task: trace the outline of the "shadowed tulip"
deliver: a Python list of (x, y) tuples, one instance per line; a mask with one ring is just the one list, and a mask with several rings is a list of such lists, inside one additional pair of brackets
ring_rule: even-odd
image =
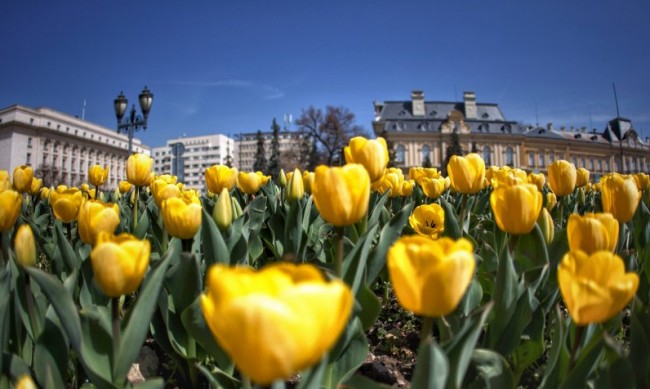
[(81, 240), (90, 245), (94, 245), (97, 237), (100, 232), (114, 233), (120, 223), (119, 216), (119, 208), (117, 204), (113, 203), (107, 203), (97, 200), (85, 200), (80, 208), (78, 216), (78, 232)]
[(619, 224), (612, 214), (606, 213), (587, 213), (582, 216), (578, 214), (570, 214), (567, 226), (567, 234), (569, 249), (573, 251), (581, 250), (590, 255), (598, 251), (604, 250), (614, 252), (618, 241), (619, 229)]
[(571, 194), (576, 187), (577, 173), (575, 166), (571, 163), (565, 160), (558, 160), (549, 165), (548, 172), (549, 185), (552, 191), (558, 196), (565, 196)]
[(638, 189), (635, 180), (630, 176), (623, 176), (619, 174), (611, 174), (601, 178), (601, 196), (603, 211), (610, 213), (621, 223), (625, 223), (631, 220), (638, 206), (639, 201), (641, 197), (641, 193)]
[(19, 227), (14, 239), (14, 250), (17, 263), (25, 267), (33, 267), (36, 263), (36, 247), (33, 232), (29, 224), (24, 224)]
[(534, 227), (542, 207), (543, 197), (535, 185), (531, 184), (523, 184), (509, 186), (501, 185), (492, 192), (490, 196), (490, 204), (498, 227), (502, 231), (517, 235), (530, 233)]
[(88, 175), (88, 179), (91, 184), (97, 187), (101, 187), (106, 181), (109, 173), (109, 169), (106, 165), (106, 168), (96, 164), (97, 165), (93, 165), (89, 168)]

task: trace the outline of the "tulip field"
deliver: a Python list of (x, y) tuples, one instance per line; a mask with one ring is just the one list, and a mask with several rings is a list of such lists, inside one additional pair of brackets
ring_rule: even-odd
[[(369, 357), (369, 332), (381, 324), (393, 295), (399, 304), (396, 315), (417, 328), (414, 367), (405, 375), (411, 388), (610, 388), (649, 388), (650, 384), (650, 192), (648, 174), (591, 176), (589, 171), (562, 160), (552, 162), (545, 173), (486, 165), (478, 154), (451, 157), (445, 177), (436, 168), (391, 169), (385, 140), (355, 137), (344, 150), (346, 166), (319, 166), (312, 172), (296, 170), (272, 177), (219, 165), (205, 169), (206, 194), (189, 188), (171, 175), (158, 175), (149, 156), (135, 153), (128, 160), (125, 180), (114, 191), (103, 187), (109, 169), (93, 165), (88, 172), (89, 182), (78, 187), (45, 187), (28, 165), (0, 173), (0, 388), (44, 388), (386, 388), (389, 384), (375, 381), (359, 369)], [(145, 342), (160, 351), (169, 374), (134, 380), (130, 377)]]

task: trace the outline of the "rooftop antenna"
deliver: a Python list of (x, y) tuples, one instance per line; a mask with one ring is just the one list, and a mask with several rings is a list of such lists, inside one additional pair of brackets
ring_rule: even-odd
[(589, 110), (589, 128), (590, 130), (593, 129), (592, 116), (592, 112), (590, 107)]
[(538, 105), (537, 101), (535, 101), (535, 105), (536, 119), (536, 127), (539, 127), (539, 120), (538, 109)]
[(615, 83), (612, 83), (614, 94), (616, 107), (617, 113), (617, 118), (621, 117), (620, 116), (619, 107), (616, 90), (615, 85)]
[(84, 99), (83, 103), (81, 119), (84, 120), (85, 120), (86, 101), (86, 99)]

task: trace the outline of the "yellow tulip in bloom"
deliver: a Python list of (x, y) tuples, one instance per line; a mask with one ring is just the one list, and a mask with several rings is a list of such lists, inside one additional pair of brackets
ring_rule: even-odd
[(231, 168), (225, 165), (213, 165), (205, 170), (205, 179), (208, 190), (216, 194), (221, 193), (222, 189), (225, 188), (230, 191), (234, 188), (237, 183), (238, 172), (236, 168)]
[(404, 197), (408, 197), (412, 195), (413, 189), (415, 185), (415, 181), (413, 180), (404, 180), (400, 183), (399, 192), (400, 196)]
[(78, 232), (81, 240), (90, 245), (94, 245), (97, 237), (100, 232), (114, 233), (120, 223), (119, 216), (119, 206), (115, 203), (105, 203), (99, 200), (85, 200), (80, 208), (78, 218)]
[(34, 177), (32, 180), (31, 186), (29, 191), (30, 195), (34, 196), (38, 195), (41, 190), (43, 186), (43, 182), (42, 179), (36, 178)]
[(202, 207), (197, 197), (193, 200), (194, 196), (185, 195), (177, 198), (170, 198), (162, 202), (162, 209), (161, 209), (164, 225), (169, 234), (180, 239), (190, 239), (195, 236), (201, 224), (202, 216)]
[(411, 167), (408, 174), (410, 179), (417, 181), (423, 178), (441, 178), (442, 174), (435, 168), (413, 167)]
[(126, 181), (120, 181), (118, 185), (120, 193), (123, 194), (124, 194), (130, 191), (133, 186), (130, 182)]
[(539, 216), (537, 222), (547, 245), (551, 244), (554, 238), (554, 222), (550, 214), (546, 208), (542, 208)]
[(545, 208), (550, 212), (555, 207), (557, 203), (557, 199), (556, 195), (552, 192), (548, 192), (546, 195), (546, 201)]
[(88, 173), (88, 179), (91, 184), (97, 187), (101, 187), (106, 181), (108, 177), (109, 172), (109, 168), (107, 166), (103, 167), (101, 165), (95, 164), (90, 167)]
[(639, 191), (643, 191), (647, 189), (649, 187), (650, 181), (650, 177), (648, 174), (644, 173), (638, 173), (634, 175), (634, 177), (635, 181), (639, 190)]
[(20, 165), (15, 168), (13, 174), (13, 186), (16, 191), (22, 194), (30, 191), (33, 177), (33, 170), (30, 166), (24, 165)]
[(269, 179), (269, 177), (258, 171), (259, 172), (239, 172), (237, 178), (237, 185), (240, 190), (244, 193), (251, 195), (253, 195), (259, 191), (262, 186), (266, 185)]
[(513, 185), (529, 183), (531, 178), (526, 174), (526, 172), (520, 169), (515, 169), (505, 166), (493, 171), (492, 178), (490, 181), (490, 185), (495, 189), (501, 185), (509, 186)]
[(180, 197), (182, 191), (181, 188), (182, 184), (178, 183), (179, 184), (170, 183), (166, 180), (157, 178), (160, 176), (158, 176), (151, 182), (150, 186), (151, 192), (158, 207), (160, 208), (163, 201), (169, 198), (176, 197)]
[(483, 186), (485, 175), (485, 164), (481, 156), (475, 153), (471, 153), (464, 157), (456, 155), (452, 156), (447, 166), (447, 170), (451, 183), (452, 188), (458, 192), (466, 194), (474, 194), (480, 191)]
[(342, 167), (330, 167), (322, 165), (316, 168), (312, 191), (313, 200), (323, 219), (337, 227), (342, 227), (354, 224), (362, 218), (367, 212), (370, 195), (370, 179), (368, 174), (361, 164), (348, 164)]
[(423, 192), (427, 197), (435, 200), (442, 195), (446, 189), (446, 179), (442, 177), (434, 178), (423, 177), (417, 180), (418, 185), (422, 188)]
[(363, 165), (368, 172), (371, 182), (375, 182), (382, 178), (387, 165), (389, 161), (389, 155), (385, 139), (380, 137), (374, 140), (369, 140), (363, 137), (353, 137), (350, 141), (349, 145), (344, 148), (345, 159), (348, 164), (353, 163), (357, 163)]
[(286, 196), (289, 201), (297, 200), (301, 200), (303, 198), (305, 190), (304, 189), (304, 183), (302, 175), (297, 167), (290, 176), (287, 189)]
[(599, 251), (589, 255), (581, 251), (570, 251), (564, 257), (558, 268), (558, 281), (560, 289), (570, 315), (575, 323), (582, 326), (594, 323), (603, 323), (618, 313), (626, 306), (636, 293), (640, 279), (637, 274), (633, 272), (626, 273), (623, 259), (609, 251)]
[(64, 186), (59, 186), (55, 191), (51, 191), (49, 200), (53, 211), (56, 218), (64, 223), (69, 223), (76, 220), (83, 200), (82, 192), (76, 188), (68, 188)]
[(228, 189), (224, 187), (218, 197), (213, 209), (212, 217), (219, 229), (223, 231), (232, 224), (233, 218), (232, 205), (232, 201)]
[(14, 240), (14, 250), (17, 262), (24, 267), (33, 267), (36, 263), (36, 247), (33, 232), (29, 224), (24, 224), (19, 227)]
[(36, 385), (28, 374), (23, 374), (20, 378), (16, 383), (14, 388), (17, 389), (37, 389)]
[(40, 193), (41, 200), (49, 200), (50, 190), (51, 189), (46, 187), (42, 189)]
[(90, 257), (95, 281), (104, 294), (113, 298), (132, 293), (139, 287), (148, 267), (150, 256), (150, 242), (146, 240), (140, 240), (130, 234), (121, 234), (117, 236), (103, 232), (98, 235), (96, 244), (91, 252)]
[(443, 208), (439, 204), (433, 203), (431, 204), (427, 204), (416, 207), (409, 218), (409, 225), (420, 235), (428, 237), (436, 240), (444, 230), (445, 216)]
[(12, 188), (12, 185), (10, 177), (9, 172), (5, 170), (0, 170), (0, 192), (7, 190)]
[(565, 196), (571, 194), (575, 188), (577, 179), (577, 172), (575, 166), (571, 163), (565, 160), (557, 160), (549, 165), (548, 172), (549, 185), (552, 191), (558, 196)]
[(127, 159), (127, 169), (126, 173), (127, 177), (127, 181), (133, 185), (141, 187), (149, 185), (152, 178), (151, 175), (152, 174), (153, 160), (150, 156), (142, 153), (134, 153)]
[(377, 191), (382, 194), (390, 190), (390, 197), (395, 197), (400, 196), (401, 192), (401, 183), (405, 180), (401, 169), (397, 168), (388, 168), (381, 179), (371, 184), (371, 188), (373, 191)]
[(615, 173), (606, 176), (601, 179), (601, 196), (603, 212), (610, 212), (621, 224), (631, 220), (638, 206), (639, 201), (641, 197), (641, 193), (638, 189), (635, 180), (630, 176), (624, 176)]
[(542, 195), (535, 185), (531, 184), (522, 184), (518, 185), (506, 186), (502, 185), (492, 191), (490, 198), (490, 203), (498, 227), (502, 231), (517, 235), (530, 233), (534, 227), (540, 213), (542, 207), (543, 199)]
[(582, 216), (573, 213), (569, 217), (567, 227), (567, 235), (570, 252), (580, 250), (590, 255), (598, 251), (605, 250), (614, 252), (618, 241), (619, 229), (619, 222), (609, 213), (587, 213)]
[(303, 174), (303, 180), (304, 188), (306, 193), (311, 193), (311, 189), (315, 178), (315, 174), (314, 172), (304, 171)]
[(528, 174), (528, 182), (532, 184), (536, 185), (539, 191), (542, 191), (544, 186), (546, 182), (546, 179), (543, 173), (534, 173), (532, 172)]
[(398, 300), (404, 308), (418, 315), (429, 317), (440, 317), (449, 314), (457, 307), (466, 291), (474, 275), (475, 263), (472, 244), (467, 240), (463, 238), (456, 241), (446, 237), (434, 240), (420, 236), (409, 236), (398, 239), (389, 250), (387, 256), (387, 266), (390, 278)]
[(258, 385), (270, 385), (273, 381), (286, 378), (319, 362), (325, 353), (333, 347), (345, 328), (352, 310), (354, 297), (348, 286), (340, 280), (327, 281), (314, 265), (279, 263), (268, 266), (257, 272), (252, 269), (243, 267), (231, 268), (221, 265), (213, 265), (207, 273), (206, 292), (201, 297), (201, 306), (206, 323), (219, 344), (234, 362), (239, 370)]
[(584, 168), (577, 168), (576, 171), (576, 187), (582, 187), (586, 186), (589, 182), (590, 174), (589, 170), (588, 170)]

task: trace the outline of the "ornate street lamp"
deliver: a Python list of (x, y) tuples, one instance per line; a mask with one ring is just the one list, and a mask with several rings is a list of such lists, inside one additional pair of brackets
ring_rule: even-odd
[(143, 90), (139, 95), (139, 103), (142, 115), (137, 115), (136, 109), (134, 103), (128, 117), (124, 117), (128, 104), (128, 100), (121, 91), (119, 95), (114, 101), (114, 105), (117, 121), (117, 133), (126, 133), (128, 136), (128, 153), (131, 154), (132, 150), (132, 140), (136, 131), (142, 130), (146, 130), (148, 117), (153, 101), (153, 95), (149, 89), (145, 86)]

